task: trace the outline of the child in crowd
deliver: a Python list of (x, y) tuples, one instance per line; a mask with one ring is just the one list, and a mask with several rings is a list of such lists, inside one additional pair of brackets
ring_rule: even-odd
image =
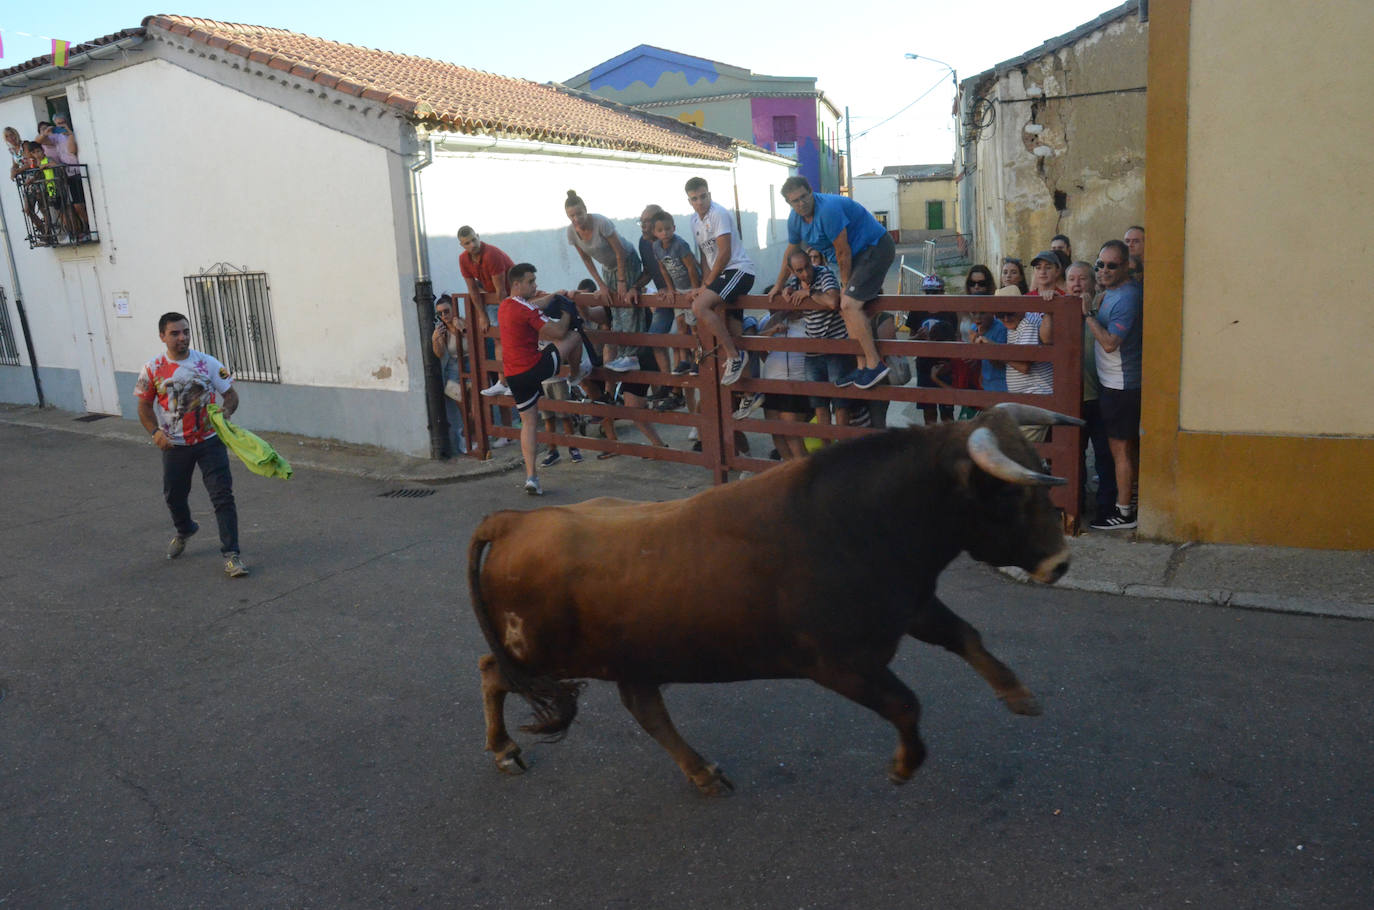
[[(665, 211), (657, 214), (653, 222), (653, 234), (655, 238), (653, 249), (656, 265), (663, 276), (661, 283), (661, 297), (670, 305), (656, 310), (650, 332), (666, 332), (667, 328), (659, 328), (662, 318), (659, 313), (666, 313), (668, 318), (673, 318), (678, 291), (688, 291), (701, 285), (701, 277), (696, 258), (692, 253), (690, 246), (675, 233), (675, 222), (671, 214)], [(695, 319), (689, 307), (676, 316), (679, 332), (685, 334), (695, 326)], [(689, 358), (685, 358), (672, 370), (676, 373), (684, 373), (691, 370)]]

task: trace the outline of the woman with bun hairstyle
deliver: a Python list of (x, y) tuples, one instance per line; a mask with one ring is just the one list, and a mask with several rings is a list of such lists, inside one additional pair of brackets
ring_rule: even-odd
[[(643, 330), (638, 327), (640, 311), (625, 305), (638, 305), (638, 291), (636, 287), (642, 267), (637, 251), (616, 229), (613, 223), (603, 215), (588, 213), (586, 205), (574, 190), (568, 190), (564, 204), (565, 212), (570, 222), (567, 232), (568, 241), (577, 251), (598, 289), (597, 294), (606, 305), (622, 304), (611, 308), (611, 330), (619, 332), (634, 332)], [(619, 372), (640, 369), (636, 347), (607, 345), (603, 351), (606, 368)]]

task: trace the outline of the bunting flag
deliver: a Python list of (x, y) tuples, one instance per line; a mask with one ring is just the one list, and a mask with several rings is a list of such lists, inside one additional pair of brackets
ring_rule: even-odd
[(0, 33), (0, 59), (2, 59), (4, 55), (3, 52), (3, 33)]
[[(63, 67), (67, 66), (69, 61), (69, 50), (71, 42), (11, 29), (9, 34), (29, 38), (52, 41), (52, 59), (56, 66)], [(4, 56), (3, 34), (0, 34), (0, 59)]]

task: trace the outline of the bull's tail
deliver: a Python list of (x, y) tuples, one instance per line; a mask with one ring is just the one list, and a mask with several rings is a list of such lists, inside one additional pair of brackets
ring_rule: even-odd
[(493, 626), (489, 612), (482, 598), (481, 581), (481, 568), (484, 552), (491, 543), (489, 519), (482, 523), (474, 534), (469, 549), (469, 583), (471, 602), (479, 625), (510, 691), (520, 696), (530, 705), (533, 712), (533, 721), (521, 727), (524, 731), (545, 736), (547, 741), (557, 741), (563, 737), (577, 714), (579, 696), (585, 682), (560, 680), (553, 677), (534, 675), (524, 669), (509, 654)]

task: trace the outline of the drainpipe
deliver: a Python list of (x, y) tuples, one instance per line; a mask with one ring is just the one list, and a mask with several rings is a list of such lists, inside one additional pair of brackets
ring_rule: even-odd
[(429, 137), (417, 154), (416, 160), (408, 165), (409, 197), (412, 219), (412, 238), (416, 259), (415, 295), (412, 299), (416, 306), (424, 379), (427, 422), (430, 439), (430, 457), (436, 459), (450, 457), (450, 429), (447, 418), (440, 364), (429, 343), (433, 328), (435, 298), (429, 273), (427, 237), (419, 172), (433, 163), (434, 139)]
[(2, 208), (0, 210), (0, 232), (3, 236), (6, 256), (10, 272), (15, 304), (18, 315), (33, 378), (39, 408), (46, 406), (30, 330), (23, 303), (21, 287), (13, 253), (10, 235)]

